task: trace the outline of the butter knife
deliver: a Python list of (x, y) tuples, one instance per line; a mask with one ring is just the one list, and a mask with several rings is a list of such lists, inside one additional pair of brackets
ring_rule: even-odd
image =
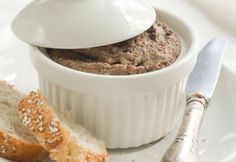
[(209, 104), (219, 77), (222, 61), (224, 51), (228, 43), (228, 40), (218, 38), (211, 41), (205, 46), (198, 56), (196, 64), (188, 79), (186, 88), (186, 92), (187, 102), (185, 114), (180, 128), (177, 136), (174, 141), (169, 148), (162, 158), (161, 162), (197, 162), (197, 155), (198, 139), (200, 127), (202, 122), (205, 111)]

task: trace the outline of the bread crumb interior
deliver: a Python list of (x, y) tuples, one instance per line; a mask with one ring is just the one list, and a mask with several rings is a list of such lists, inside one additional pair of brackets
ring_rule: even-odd
[(36, 139), (30, 132), (22, 123), (18, 115), (18, 111), (17, 109), (18, 103), (22, 100), (24, 96), (17, 91), (13, 89), (13, 87), (9, 85), (4, 81), (0, 81), (0, 129), (10, 134), (11, 135), (21, 139), (26, 140), (30, 142), (34, 142), (38, 141)]

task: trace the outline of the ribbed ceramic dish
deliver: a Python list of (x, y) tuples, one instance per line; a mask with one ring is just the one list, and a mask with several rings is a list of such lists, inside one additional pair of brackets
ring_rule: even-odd
[(160, 70), (143, 74), (124, 76), (109, 76), (86, 73), (67, 68), (56, 63), (49, 59), (42, 48), (31, 46), (31, 57), (33, 64), (39, 73), (40, 83), (40, 87), (44, 95), (48, 97), (52, 104), (63, 112), (66, 112), (73, 121), (82, 124), (92, 133), (97, 137), (105, 141), (109, 148), (121, 148), (134, 147), (149, 143), (165, 136), (172, 130), (177, 123), (184, 109), (183, 104), (185, 100), (184, 93), (186, 78), (192, 70), (196, 60), (197, 55), (196, 46), (196, 35), (192, 27), (180, 18), (164, 10), (157, 9), (157, 18), (164, 21), (176, 31), (181, 41), (182, 50), (180, 55), (176, 62), (170, 66)]

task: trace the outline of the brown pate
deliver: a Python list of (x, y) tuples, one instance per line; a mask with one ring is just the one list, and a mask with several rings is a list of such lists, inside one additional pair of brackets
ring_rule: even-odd
[(180, 42), (177, 36), (172, 29), (169, 28), (164, 22), (156, 21), (147, 31), (129, 40), (114, 44), (110, 45), (92, 48), (82, 49), (69, 50), (61, 49), (47, 49), (50, 58), (56, 62), (64, 66), (80, 71), (98, 74), (113, 75), (124, 75), (137, 74), (149, 72), (161, 69), (170, 65), (174, 63), (180, 53), (181, 47)]

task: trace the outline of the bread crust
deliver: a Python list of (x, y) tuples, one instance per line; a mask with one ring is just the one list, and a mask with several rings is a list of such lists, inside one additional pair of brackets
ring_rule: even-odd
[(18, 161), (27, 161), (38, 160), (45, 156), (48, 153), (38, 144), (34, 144), (12, 136), (8, 134), (1, 130), (0, 131), (0, 156), (5, 158), (9, 160)]
[[(48, 153), (42, 146), (41, 147), (37, 141), (34, 142), (28, 141), (24, 139), (7, 132), (3, 129), (0, 129), (0, 156), (6, 159), (13, 161), (30, 161), (39, 160), (48, 154)], [(16, 93), (16, 96), (21, 95), (23, 99), (23, 95), (13, 89), (13, 86), (9, 85), (6, 81), (0, 81), (0, 85), (3, 86), (5, 86), (9, 93)], [(17, 107), (15, 107), (16, 110), (14, 111), (18, 112)], [(8, 104), (7, 101), (6, 104)]]
[(81, 144), (80, 144), (76, 138), (69, 129), (65, 128), (60, 121), (53, 112), (51, 107), (46, 103), (44, 97), (38, 92), (32, 92), (20, 102), (18, 106), (20, 118), (21, 118), (25, 126), (29, 128), (34, 136), (36, 137), (42, 147), (49, 151), (51, 158), (59, 162), (106, 162), (107, 160), (108, 154), (104, 145), (103, 147), (102, 151), (97, 152), (94, 150), (92, 150)]

